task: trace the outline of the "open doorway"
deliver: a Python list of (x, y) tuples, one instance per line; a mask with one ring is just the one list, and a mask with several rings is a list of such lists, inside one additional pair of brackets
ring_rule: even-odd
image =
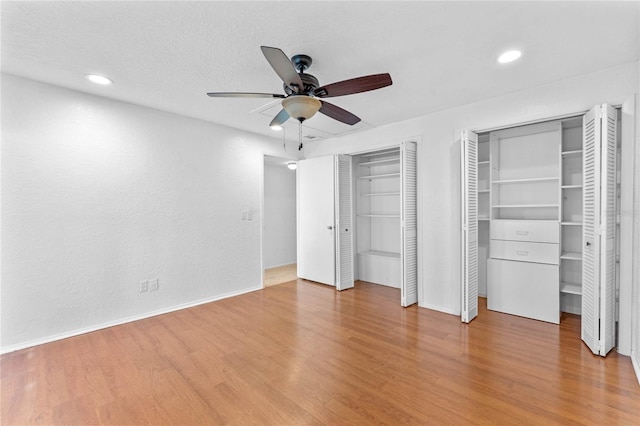
[(296, 215), (296, 173), (295, 168), (289, 168), (296, 162), (288, 159), (264, 155), (264, 204), (263, 227), (263, 251), (264, 287), (268, 287), (297, 279)]

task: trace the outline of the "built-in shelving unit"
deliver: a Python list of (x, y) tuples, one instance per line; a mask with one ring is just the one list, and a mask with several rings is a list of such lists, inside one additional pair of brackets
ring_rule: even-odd
[(490, 203), (490, 150), (489, 133), (478, 134), (477, 157), (477, 171), (478, 233), (478, 294), (481, 296), (487, 296), (487, 262), (489, 254), (489, 245)]
[(559, 264), (562, 258), (572, 258), (577, 256), (574, 252), (560, 253), (559, 237), (562, 206), (561, 193), (562, 178), (560, 161), (561, 143), (561, 123), (557, 121), (496, 131), (489, 134), (490, 159), (489, 164), (489, 240), (487, 294), (488, 309), (555, 323), (559, 322), (560, 305), (559, 288)]
[(560, 267), (560, 277), (561, 311), (577, 314), (581, 314), (582, 274), (582, 216), (583, 179), (582, 172), (583, 168), (582, 159), (583, 154), (582, 131), (582, 117), (562, 121), (562, 144), (561, 159), (562, 175), (561, 188), (562, 200), (561, 241), (562, 251)]
[(395, 287), (399, 287), (400, 283), (400, 207), (401, 199), (400, 176), (400, 148), (393, 148), (359, 155), (354, 157), (357, 189), (356, 194), (357, 237), (358, 277), (363, 280)]

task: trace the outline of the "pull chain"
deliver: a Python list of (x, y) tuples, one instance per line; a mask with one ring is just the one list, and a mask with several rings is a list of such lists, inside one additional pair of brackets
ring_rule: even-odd
[(286, 153), (286, 128), (283, 124), (282, 126), (283, 134), (283, 149)]
[(299, 145), (298, 149), (299, 151), (302, 150), (303, 146), (302, 139), (302, 121), (300, 121), (299, 124)]

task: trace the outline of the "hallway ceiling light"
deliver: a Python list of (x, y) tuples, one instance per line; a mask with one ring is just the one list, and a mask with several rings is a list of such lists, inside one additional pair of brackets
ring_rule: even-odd
[(291, 161), (287, 163), (287, 167), (291, 170), (296, 170), (297, 168), (297, 162), (293, 161)]

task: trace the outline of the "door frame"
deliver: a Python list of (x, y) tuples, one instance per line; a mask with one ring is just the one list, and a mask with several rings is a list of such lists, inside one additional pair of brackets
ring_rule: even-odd
[[(259, 213), (260, 229), (260, 257), (261, 279), (260, 288), (265, 289), (265, 264), (264, 260), (265, 246), (265, 187), (265, 173), (266, 169), (265, 165), (266, 157), (271, 157), (281, 159), (288, 162), (291, 161), (295, 162), (299, 161), (299, 159), (283, 157), (266, 153), (262, 153), (262, 160), (259, 165), (260, 171), (260, 209)], [(297, 204), (297, 178), (296, 180), (296, 206)], [(296, 239), (297, 237), (297, 223), (296, 225)]]
[[(423, 261), (421, 254), (423, 251), (423, 219), (421, 213), (423, 210), (423, 197), (420, 190), (420, 181), (421, 175), (419, 166), (416, 168), (416, 198), (417, 256), (417, 305), (423, 308), (423, 283), (422, 279)], [(394, 142), (378, 144), (357, 150), (343, 153), (352, 157), (373, 152), (396, 148), (402, 150), (403, 143), (412, 142), (416, 144), (416, 163), (419, 165), (421, 151), (422, 136), (418, 135), (394, 140)], [(352, 224), (354, 231), (353, 238), (354, 242), (353, 259), (353, 272), (354, 280), (359, 279), (357, 272), (359, 267), (358, 260), (356, 242), (358, 232), (356, 215), (357, 211), (356, 200), (357, 196), (352, 196)], [(357, 194), (357, 179), (352, 179), (352, 194)], [(401, 306), (402, 304), (402, 287), (401, 289)]]
[[(621, 248), (621, 253), (625, 250), (630, 250), (629, 261), (623, 264), (621, 255), (621, 262), (617, 267), (620, 272), (620, 284), (617, 308), (619, 313), (618, 326), (622, 324), (622, 328), (619, 332), (615, 348), (619, 353), (629, 356), (633, 347), (636, 352), (636, 372), (640, 382), (640, 341), (635, 342), (635, 336), (640, 335), (640, 315), (633, 315), (633, 309), (640, 309), (640, 267), (632, 262), (633, 255), (638, 256), (640, 252), (640, 221), (636, 212), (632, 217), (620, 222), (620, 235), (627, 234), (633, 236), (625, 243), (626, 249)], [(640, 112), (638, 106), (638, 94), (632, 94), (613, 100), (610, 104), (615, 108), (628, 113), (627, 120), (622, 114), (621, 123), (621, 151), (626, 147), (630, 152), (625, 153), (632, 157), (635, 149), (635, 165), (632, 160), (621, 164), (621, 188), (620, 192), (622, 197), (622, 182), (633, 182), (633, 191), (625, 194), (625, 200), (621, 200), (621, 210), (626, 205), (637, 205), (640, 201), (640, 150), (634, 147), (640, 143)], [(569, 113), (562, 113), (539, 119), (508, 123), (496, 126), (477, 126), (455, 129), (454, 138), (460, 152), (460, 136), (464, 130), (469, 130), (477, 134), (521, 126), (575, 117), (583, 116), (598, 102), (594, 102), (588, 109)], [(459, 296), (458, 300), (462, 301), (463, 283), (460, 275)], [(622, 276), (630, 277), (623, 285)], [(459, 314), (463, 311), (461, 305), (458, 310)], [(459, 172), (458, 179), (462, 178)], [(462, 256), (458, 260), (462, 262)], [(634, 308), (633, 303), (638, 304)]]

